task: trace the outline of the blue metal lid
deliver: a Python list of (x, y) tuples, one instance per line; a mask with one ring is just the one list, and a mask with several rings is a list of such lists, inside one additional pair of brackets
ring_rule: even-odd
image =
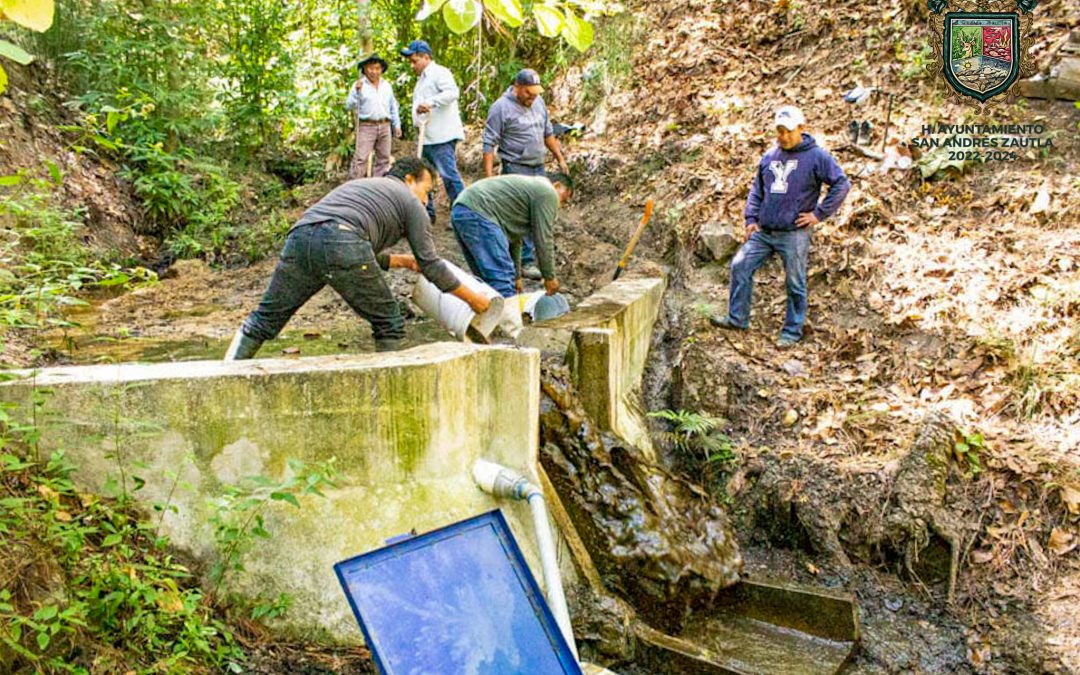
[(386, 675), (507, 675), (513, 673), (536, 675), (578, 675), (582, 672), (557, 625), (501, 513), (496, 510), (335, 564), (336, 572), (379, 670)]

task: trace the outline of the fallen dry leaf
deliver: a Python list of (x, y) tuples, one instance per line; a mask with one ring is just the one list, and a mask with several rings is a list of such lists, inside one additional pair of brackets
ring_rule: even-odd
[(1061, 497), (1063, 501), (1068, 509), (1069, 513), (1075, 515), (1080, 513), (1080, 490), (1067, 485), (1061, 487)]
[(1062, 556), (1068, 553), (1077, 547), (1076, 536), (1055, 526), (1052, 531), (1048, 542), (1047, 547), (1057, 555)]
[(799, 416), (796, 410), (792, 409), (788, 409), (785, 414), (783, 420), (784, 426), (793, 426), (798, 420)]

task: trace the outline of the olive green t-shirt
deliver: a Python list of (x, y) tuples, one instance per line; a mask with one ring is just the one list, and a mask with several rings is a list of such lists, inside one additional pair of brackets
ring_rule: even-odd
[(466, 207), (501, 226), (510, 242), (510, 252), (519, 275), (521, 271), (521, 251), (523, 239), (530, 235), (536, 247), (537, 264), (545, 280), (556, 279), (555, 264), (554, 229), (559, 202), (558, 196), (551, 182), (546, 177), (515, 175), (501, 175), (476, 181), (461, 193), (454, 204)]

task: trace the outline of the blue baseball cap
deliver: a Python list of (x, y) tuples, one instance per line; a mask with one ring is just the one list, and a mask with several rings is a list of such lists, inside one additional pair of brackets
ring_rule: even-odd
[(406, 57), (412, 56), (413, 54), (422, 53), (432, 55), (433, 53), (429, 44), (423, 40), (414, 40), (405, 48), (399, 51), (401, 56)]

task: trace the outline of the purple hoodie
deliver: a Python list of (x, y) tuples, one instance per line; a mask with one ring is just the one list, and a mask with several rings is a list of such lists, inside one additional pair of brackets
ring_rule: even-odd
[[(757, 169), (744, 212), (746, 224), (758, 223), (763, 230), (796, 230), (795, 220), (800, 213), (812, 211), (821, 222), (835, 214), (850, 190), (850, 182), (837, 161), (808, 134), (803, 133), (801, 142), (790, 151), (782, 149), (778, 144), (763, 156)], [(818, 203), (823, 182), (830, 186), (825, 199)]]

